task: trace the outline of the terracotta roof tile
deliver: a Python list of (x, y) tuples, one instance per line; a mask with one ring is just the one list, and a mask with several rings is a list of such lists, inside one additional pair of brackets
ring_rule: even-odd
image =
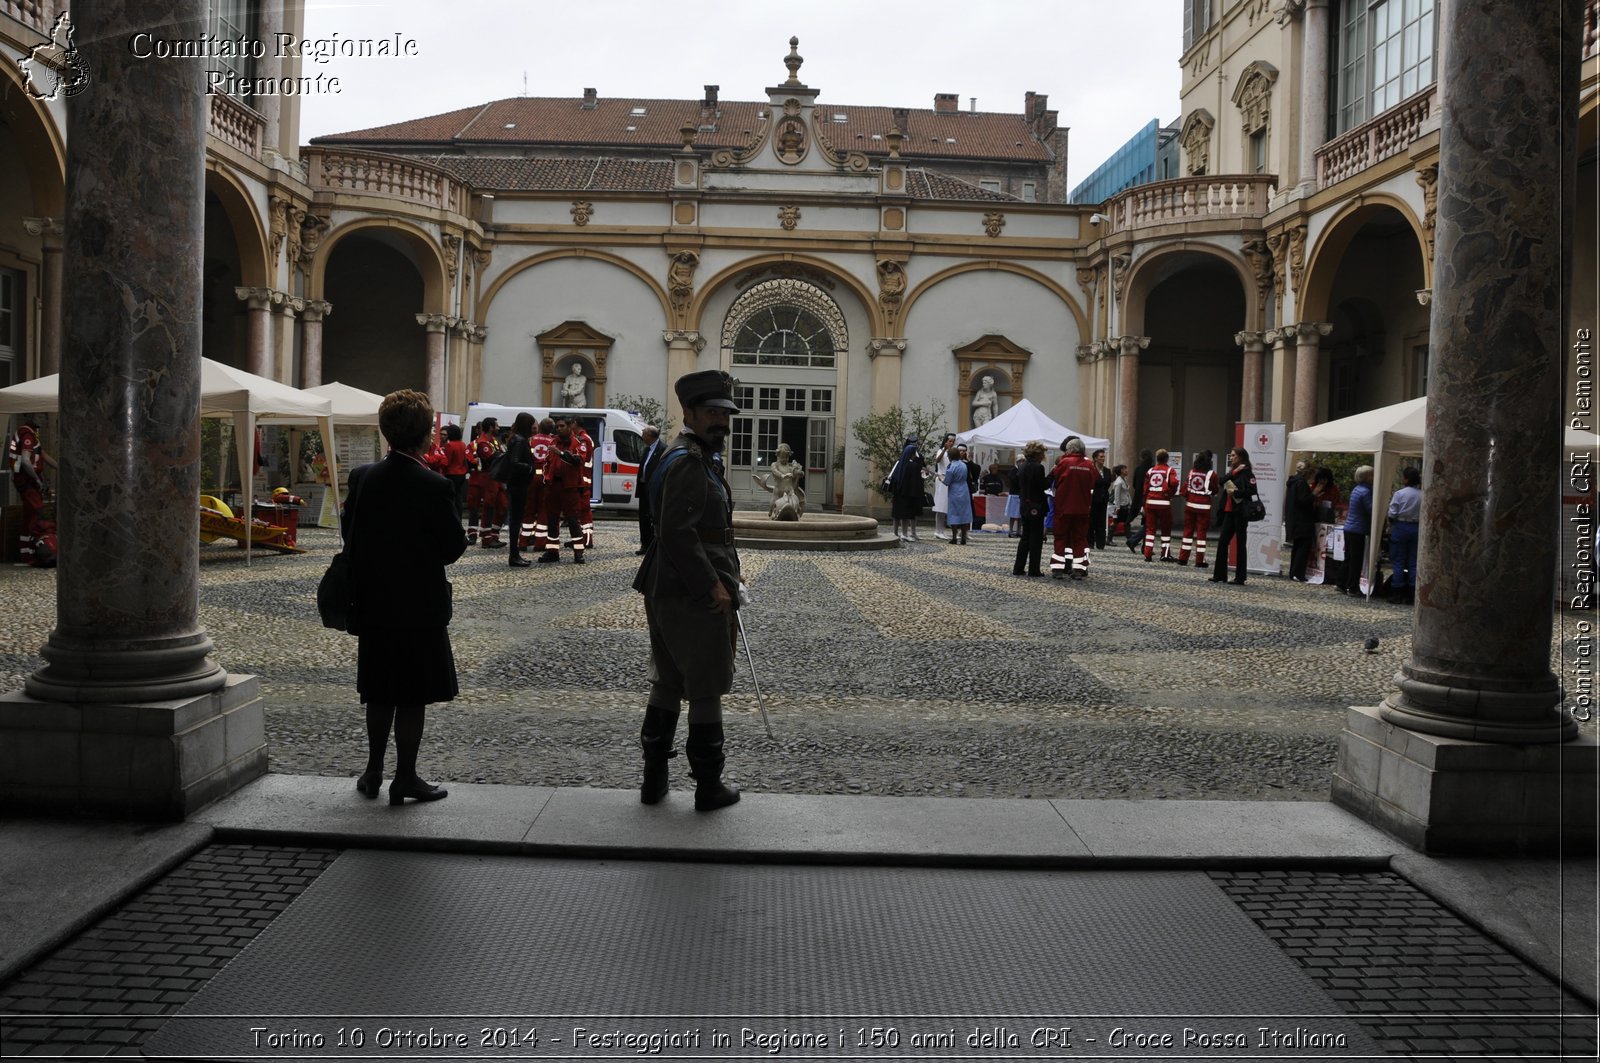
[(936, 171), (917, 168), (908, 168), (908, 192), (915, 199), (1008, 202), (1020, 202), (1019, 197), (986, 189), (959, 178)]
[[(581, 98), (532, 98), (516, 97), (406, 122), (314, 138), (312, 144), (347, 144), (398, 143), (558, 145), (636, 148), (657, 151), (674, 149), (680, 144), (679, 129), (686, 124), (714, 124), (716, 129), (697, 132), (696, 146), (703, 149), (741, 146), (763, 125), (767, 102), (720, 101), (715, 114), (704, 114), (699, 100), (599, 99), (588, 109)], [(1033, 136), (1023, 115), (988, 112), (937, 112), (926, 109), (908, 109), (901, 152), (908, 159), (940, 158), (1044, 162), (1051, 160), (1050, 150)], [(882, 138), (894, 124), (894, 108), (821, 103), (816, 106), (830, 143), (839, 151), (859, 151), (875, 156), (887, 155), (888, 145)]]

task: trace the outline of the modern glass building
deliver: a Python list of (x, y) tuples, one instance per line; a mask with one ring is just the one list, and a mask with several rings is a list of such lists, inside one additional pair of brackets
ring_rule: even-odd
[(1162, 148), (1175, 142), (1177, 131), (1176, 127), (1163, 127), (1153, 118), (1069, 194), (1069, 202), (1076, 204), (1099, 203), (1130, 187), (1178, 176), (1175, 157), (1171, 151), (1163, 153)]

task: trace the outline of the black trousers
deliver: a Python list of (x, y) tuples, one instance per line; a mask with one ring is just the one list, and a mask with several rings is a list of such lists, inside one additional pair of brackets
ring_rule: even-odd
[(1344, 561), (1338, 585), (1342, 590), (1359, 593), (1361, 577), (1365, 559), (1367, 539), (1367, 534), (1345, 531), (1344, 536)]
[(1295, 537), (1291, 542), (1291, 554), (1288, 574), (1292, 579), (1305, 580), (1310, 555), (1315, 542), (1315, 535)]
[(1027, 575), (1042, 575), (1041, 568), (1042, 547), (1044, 535), (1042, 513), (1039, 517), (1029, 518), (1025, 516), (1021, 518), (1021, 533), (1016, 552), (1013, 570), (1014, 574), (1023, 574), (1025, 561), (1027, 565)]
[(1108, 502), (1092, 502), (1089, 517), (1089, 541), (1091, 546), (1096, 549), (1105, 550), (1107, 543), (1107, 522)]
[(1221, 514), (1219, 537), (1214, 565), (1213, 579), (1220, 580), (1227, 578), (1227, 560), (1230, 541), (1236, 540), (1237, 557), (1234, 580), (1242, 584), (1246, 579), (1246, 548), (1248, 523), (1236, 511), (1228, 510)]
[(640, 551), (648, 550), (654, 541), (655, 535), (654, 523), (649, 507), (641, 497), (639, 509), (640, 543)]
[(508, 527), (510, 538), (510, 557), (520, 556), (519, 541), (527, 501), (528, 487), (527, 483), (516, 484), (507, 483), (508, 503)]

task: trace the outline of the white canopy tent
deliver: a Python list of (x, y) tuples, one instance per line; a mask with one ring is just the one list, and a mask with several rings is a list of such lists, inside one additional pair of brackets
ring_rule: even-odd
[[(1394, 468), (1399, 457), (1422, 456), (1426, 423), (1426, 396), (1310, 427), (1289, 434), (1286, 447), (1290, 452), (1370, 453), (1374, 455), (1373, 506), (1365, 569), (1368, 576), (1368, 598), (1376, 582), (1374, 577), (1381, 541), (1381, 530), (1389, 502)], [(1595, 451), (1596, 433), (1567, 428), (1563, 445), (1569, 449)]]
[[(246, 549), (248, 558), (250, 518), (250, 472), (254, 467), (254, 435), (258, 421), (319, 424), (325, 439), (332, 439), (333, 405), (328, 398), (312, 395), (287, 385), (203, 358), (201, 362), (201, 417), (231, 417), (235, 427), (235, 443), (248, 511), (240, 516), (246, 527)], [(0, 389), (0, 414), (57, 412), (59, 408), (59, 375), (52, 375)], [(333, 489), (337, 491), (338, 475), (335, 456), (330, 448), (327, 456)]]
[(1028, 400), (1023, 398), (1002, 413), (980, 426), (957, 435), (958, 442), (975, 446), (1019, 449), (1030, 442), (1038, 441), (1053, 449), (1069, 436), (1078, 435), (1089, 452), (1098, 449), (1109, 449), (1110, 444), (1108, 440), (1077, 432), (1054, 421)]
[[(378, 413), (385, 396), (359, 389), (336, 381), (303, 390), (305, 394), (328, 399), (332, 404), (332, 424), (337, 425), (378, 425)], [(325, 438), (324, 447), (333, 445)]]

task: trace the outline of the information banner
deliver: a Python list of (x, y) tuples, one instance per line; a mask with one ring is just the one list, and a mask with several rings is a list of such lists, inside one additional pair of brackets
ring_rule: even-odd
[(1249, 455), (1256, 480), (1258, 493), (1265, 506), (1266, 516), (1262, 521), (1254, 523), (1248, 530), (1246, 567), (1249, 572), (1277, 575), (1281, 573), (1284, 508), (1286, 445), (1286, 424), (1279, 422), (1251, 422), (1236, 424), (1236, 444)]

